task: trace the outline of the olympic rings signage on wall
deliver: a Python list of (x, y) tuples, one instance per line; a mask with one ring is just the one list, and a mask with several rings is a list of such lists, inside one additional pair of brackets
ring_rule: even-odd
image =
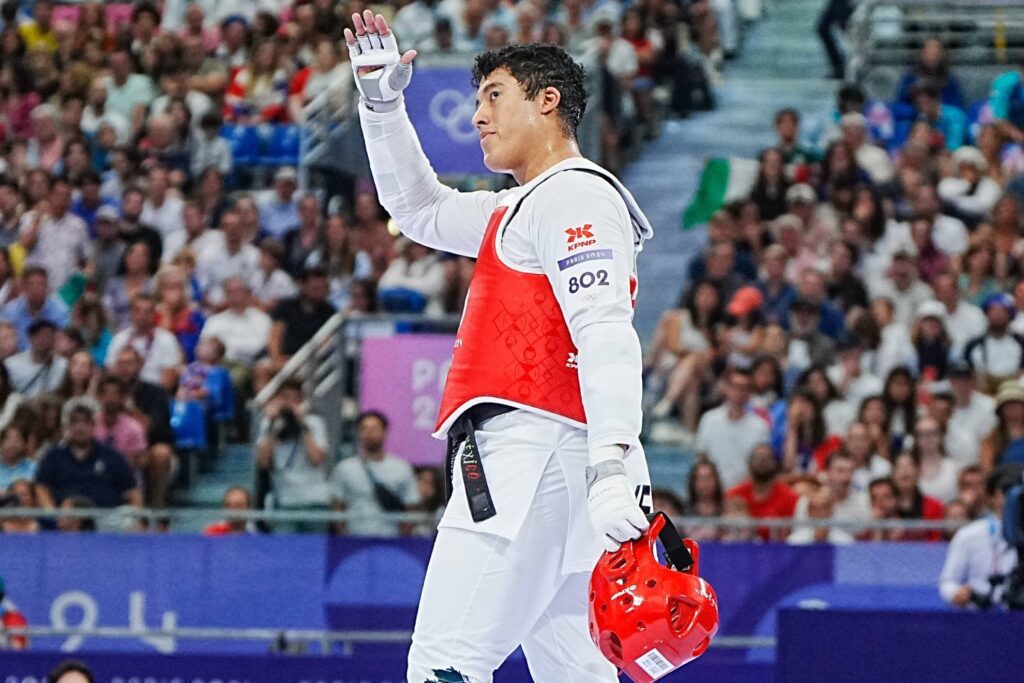
[(473, 123), (473, 115), (476, 109), (476, 93), (470, 81), (469, 65), (462, 67), (432, 67), (418, 68), (406, 94), (406, 106), (425, 153), (438, 173), (444, 175), (482, 174), (490, 173), (483, 164), (478, 133)]

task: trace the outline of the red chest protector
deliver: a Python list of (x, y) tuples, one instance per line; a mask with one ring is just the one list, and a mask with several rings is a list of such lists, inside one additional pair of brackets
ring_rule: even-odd
[(435, 435), (442, 438), (464, 410), (480, 403), (500, 403), (539, 412), (580, 427), (586, 426), (576, 363), (577, 353), (556, 297), (545, 275), (518, 271), (501, 262), (497, 252), (500, 227), (509, 207), (499, 207), (491, 215), (477, 260), (464, 313), (457, 336), (443, 394)]

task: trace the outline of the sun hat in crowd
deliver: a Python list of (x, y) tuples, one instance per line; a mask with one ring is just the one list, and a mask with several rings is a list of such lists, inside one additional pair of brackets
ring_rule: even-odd
[(940, 302), (936, 300), (928, 300), (921, 304), (916, 311), (916, 320), (919, 321), (929, 318), (935, 318), (944, 323), (947, 317), (947, 312), (945, 306)]
[(785, 199), (788, 204), (817, 204), (817, 195), (812, 187), (805, 183), (798, 183), (789, 188), (786, 192)]
[(969, 165), (974, 167), (980, 172), (984, 173), (987, 169), (987, 162), (984, 155), (978, 148), (971, 146), (962, 146), (952, 153), (952, 159), (957, 166), (964, 165)]
[(1008, 294), (997, 292), (988, 295), (983, 301), (981, 306), (984, 312), (988, 312), (991, 307), (1000, 306), (1008, 310), (1011, 317), (1016, 316), (1016, 307), (1013, 298)]
[(1006, 404), (1012, 402), (1017, 402), (1024, 403), (1024, 387), (1016, 380), (1009, 380), (1001, 384), (996, 396), (996, 407), (997, 413)]

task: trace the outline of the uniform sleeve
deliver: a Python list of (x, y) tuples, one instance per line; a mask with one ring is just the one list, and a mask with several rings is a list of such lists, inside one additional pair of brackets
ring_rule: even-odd
[(959, 533), (954, 536), (949, 545), (944, 563), (940, 574), (939, 591), (941, 596), (945, 602), (951, 603), (953, 596), (961, 586), (966, 583), (968, 568), (968, 556), (965, 535)]
[(372, 112), (361, 104), (358, 108), (371, 170), (381, 204), (395, 220), (402, 232), (415, 241), (429, 247), (465, 256), (476, 257), (490, 216), (505, 194), (484, 191), (461, 193), (440, 183), (423, 151), (403, 104), (391, 112)]
[(531, 241), (536, 245), (539, 262), (553, 289), (578, 352), (578, 370), (583, 402), (588, 424), (588, 442), (591, 449), (616, 444), (634, 446), (638, 444), (641, 424), (641, 347), (632, 323), (632, 301), (634, 257), (633, 229), (625, 203), (610, 182), (590, 174), (569, 171), (557, 174), (535, 190), (523, 210), (529, 210)]

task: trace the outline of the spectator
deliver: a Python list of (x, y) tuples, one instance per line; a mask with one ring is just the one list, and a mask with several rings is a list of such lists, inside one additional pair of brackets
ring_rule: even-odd
[[(724, 492), (717, 468), (710, 461), (697, 461), (691, 468), (687, 483), (687, 499), (682, 511), (684, 515), (692, 517), (718, 517), (724, 515)], [(707, 540), (716, 540), (722, 531), (717, 527), (712, 525), (702, 525), (686, 529), (686, 536), (700, 542)]]
[(1001, 288), (998, 281), (995, 277), (995, 256), (991, 243), (977, 243), (968, 248), (961, 265), (962, 273), (957, 280), (963, 297), (971, 303), (980, 306), (992, 295), (1001, 293)]
[(30, 348), (5, 360), (4, 365), (10, 378), (12, 389), (22, 396), (31, 397), (54, 391), (62, 385), (67, 367), (67, 360), (54, 354), (56, 326), (48, 320), (40, 320), (33, 323), (29, 329)]
[(255, 299), (262, 310), (271, 311), (283, 300), (295, 296), (298, 292), (297, 288), (290, 275), (281, 268), (284, 255), (284, 248), (281, 242), (274, 238), (267, 238), (260, 243), (260, 254), (259, 269), (253, 273), (249, 282)]
[(234, 167), (233, 154), (227, 141), (219, 135), (222, 124), (222, 117), (216, 111), (208, 111), (201, 117), (198, 129), (192, 136), (192, 147), (190, 159), (190, 173), (196, 179), (208, 168), (212, 167), (217, 169), (223, 176), (230, 176)]
[[(81, 517), (63, 516), (58, 518), (56, 523), (58, 531), (65, 532), (92, 532), (96, 531), (96, 522), (94, 518), (90, 517)], [(76, 510), (91, 509), (96, 507), (94, 503), (89, 499), (81, 496), (72, 496), (65, 499), (60, 508), (63, 510)]]
[(9, 178), (0, 177), (0, 247), (6, 250), (19, 240), (18, 230), (22, 213), (21, 208), (21, 198), (17, 183)]
[(934, 293), (928, 285), (918, 279), (918, 269), (914, 258), (908, 252), (900, 251), (893, 255), (888, 278), (875, 282), (871, 294), (874, 299), (883, 298), (888, 299), (894, 305), (894, 321), (904, 326), (908, 329), (913, 323), (917, 309), (925, 302), (934, 298)]
[(120, 117), (125, 121), (130, 122), (130, 129), (134, 134), (142, 129), (148, 104), (155, 98), (154, 86), (149, 76), (142, 73), (135, 73), (134, 58), (130, 50), (124, 47), (119, 47), (113, 51), (109, 59), (110, 74), (106, 78), (105, 85), (107, 93), (105, 110)]
[(85, 664), (75, 661), (66, 661), (62, 662), (49, 673), (46, 680), (52, 683), (95, 683), (95, 679), (91, 670)]
[(833, 79), (842, 80), (845, 75), (845, 58), (837, 42), (833, 32), (841, 33), (845, 31), (850, 17), (853, 13), (856, 0), (828, 0), (817, 22), (817, 33), (822, 42), (831, 66), (829, 77)]
[[(741, 498), (746, 502), (750, 517), (754, 519), (792, 518), (798, 498), (797, 494), (781, 480), (779, 462), (770, 446), (766, 443), (761, 443), (751, 450), (748, 460), (748, 478), (740, 483), (728, 489), (726, 493), (727, 498)], [(763, 527), (758, 529), (757, 534), (763, 540), (781, 540), (787, 535), (784, 529)]]
[(817, 402), (815, 395), (806, 389), (797, 389), (790, 397), (785, 407), (784, 419), (778, 421), (776, 426), (783, 436), (779, 444), (782, 455), (782, 469), (787, 473), (811, 473), (821, 468), (829, 451), (836, 447), (827, 438), (827, 432), (822, 410), (822, 405)]
[(986, 481), (986, 476), (980, 467), (976, 465), (971, 465), (961, 469), (957, 479), (957, 498), (965, 507), (969, 520), (977, 519), (983, 515), (987, 504)]
[(307, 108), (317, 100), (317, 112), (322, 106), (337, 120), (345, 120), (352, 114), (355, 87), (351, 68), (341, 60), (337, 44), (327, 37), (321, 37), (315, 44), (315, 57), (312, 64), (298, 71), (290, 82), (288, 105), (290, 118), (293, 122), (301, 124), (307, 119)]
[[(782, 155), (784, 163), (788, 166), (804, 167), (818, 160), (817, 156), (813, 151), (803, 146), (800, 141), (799, 135), (800, 115), (795, 109), (785, 108), (777, 112), (774, 119), (775, 129), (778, 139), (776, 147)], [(790, 199), (787, 192), (787, 202)]]
[(826, 292), (830, 304), (841, 312), (846, 313), (855, 308), (867, 308), (869, 304), (867, 289), (863, 281), (857, 274), (854, 269), (857, 263), (859, 255), (857, 247), (853, 244), (844, 240), (835, 240), (830, 249), (830, 271), (826, 283)]
[(183, 270), (176, 265), (163, 266), (157, 276), (155, 288), (157, 301), (156, 325), (170, 332), (174, 335), (183, 354), (185, 362), (190, 362), (194, 359), (196, 346), (206, 319), (200, 309), (194, 304), (188, 280)]
[(982, 386), (992, 391), (1001, 386), (1004, 381), (1015, 379), (1024, 368), (1024, 339), (1010, 331), (1009, 326), (1016, 314), (1013, 298), (1005, 294), (997, 293), (986, 297), (982, 305), (988, 322), (988, 329), (984, 334), (969, 341), (964, 350), (964, 358), (974, 370)]
[(947, 502), (956, 498), (958, 467), (947, 455), (943, 443), (944, 435), (937, 420), (928, 416), (918, 417), (915, 427), (912, 453), (920, 466), (919, 486), (922, 493), (941, 502)]
[(75, 271), (85, 265), (88, 255), (88, 235), (84, 221), (69, 211), (71, 199), (71, 187), (65, 179), (57, 178), (50, 184), (48, 197), (22, 218), (19, 239), (27, 254), (26, 264), (44, 267), (54, 285), (62, 286)]
[(157, 473), (151, 473), (146, 457), (148, 446), (144, 427), (138, 420), (129, 414), (127, 407), (127, 396), (123, 382), (117, 377), (108, 375), (99, 380), (96, 395), (100, 408), (96, 426), (95, 439), (114, 449), (123, 456), (131, 467), (137, 472), (148, 482)]
[[(423, 466), (418, 466), (414, 468), (417, 485), (417, 490), (420, 502), (417, 508), (424, 513), (430, 513), (439, 519), (445, 507), (445, 497), (444, 490), (445, 486), (443, 470), (437, 467)], [(417, 525), (413, 532), (417, 535), (433, 536), (436, 530), (436, 523), (432, 520)]]
[(148, 170), (147, 195), (140, 218), (141, 222), (154, 227), (160, 234), (164, 238), (175, 231), (180, 230), (184, 220), (184, 203), (180, 197), (170, 189), (169, 169), (163, 165), (155, 164)]
[(1003, 537), (1001, 512), (1005, 499), (1005, 490), (1019, 479), (1019, 474), (1015, 476), (1008, 471), (1001, 468), (988, 476), (986, 490), (990, 509), (996, 513), (962, 527), (955, 535), (950, 543), (939, 581), (939, 593), (945, 601), (955, 607), (964, 608), (972, 605), (990, 607), (1001, 599), (1004, 584), (992, 581), (992, 577), (1009, 575), (1015, 569), (1018, 559), (1016, 550), (1008, 545)]
[[(300, 383), (290, 380), (282, 383), (274, 397), (263, 409), (256, 445), (257, 466), (271, 473), (273, 508), (285, 510), (306, 510), (327, 509), (330, 495), (327, 479), (327, 434), (323, 421), (318, 416), (309, 414)], [(322, 529), (322, 525), (298, 523), (280, 527), (298, 532)]]
[(95, 439), (96, 410), (88, 400), (78, 399), (67, 402), (62, 415), (65, 442), (52, 448), (41, 460), (36, 477), (38, 495), (43, 508), (53, 509), (70, 496), (85, 496), (102, 508), (110, 508), (125, 504), (140, 508), (142, 502), (131, 468), (120, 454)]
[(907, 106), (912, 103), (915, 90), (921, 83), (926, 83), (936, 88), (944, 105), (961, 109), (965, 109), (965, 102), (958, 79), (951, 73), (945, 48), (941, 40), (937, 38), (926, 38), (914, 64), (901, 78), (896, 90), (895, 102)]
[(170, 264), (183, 250), (188, 249), (195, 253), (201, 253), (209, 245), (223, 241), (223, 232), (209, 230), (202, 208), (198, 201), (191, 199), (185, 202), (183, 210), (183, 222), (182, 227), (165, 237), (162, 261)]
[(121, 274), (110, 280), (104, 292), (103, 301), (104, 308), (110, 312), (116, 330), (122, 330), (130, 326), (132, 302), (137, 295), (152, 295), (154, 291), (153, 273), (150, 269), (152, 265), (152, 261), (147, 244), (143, 242), (135, 242), (124, 251), (121, 267)]
[(939, 380), (945, 377), (952, 344), (944, 323), (946, 308), (936, 300), (929, 300), (920, 305), (916, 313), (916, 322), (912, 336), (912, 342), (915, 348), (917, 359), (916, 368), (919, 376), (926, 381)]
[(277, 170), (274, 175), (273, 196), (263, 203), (259, 210), (261, 231), (265, 235), (281, 239), (288, 233), (298, 228), (300, 221), (298, 203), (294, 197), (297, 186), (298, 177), (295, 167), (285, 166)]
[(103, 364), (112, 335), (107, 322), (106, 312), (98, 297), (87, 291), (76, 303), (71, 315), (71, 325), (79, 332), (87, 349), (97, 364)]
[(224, 120), (245, 124), (254, 124), (280, 122), (287, 119), (287, 109), (288, 77), (284, 70), (280, 68), (280, 56), (277, 42), (269, 38), (254, 46), (251, 55), (243, 67), (236, 72), (224, 96)]
[(159, 386), (148, 382), (140, 378), (144, 359), (140, 352), (132, 346), (125, 346), (114, 358), (114, 365), (110, 372), (122, 380), (132, 403), (146, 423), (147, 431), (147, 440), (153, 449), (158, 445), (168, 450), (174, 442), (174, 435), (170, 422), (170, 405), (167, 393)]
[(65, 139), (60, 133), (60, 115), (56, 107), (48, 104), (41, 104), (32, 110), (31, 116), (32, 134), (28, 141), (26, 152), (26, 161), (29, 168), (40, 169), (53, 174), (58, 168), (65, 150)]
[(787, 254), (784, 248), (778, 245), (771, 245), (762, 252), (761, 265), (762, 275), (755, 284), (765, 301), (762, 306), (767, 322), (772, 323), (784, 324), (788, 318), (789, 306), (797, 295), (795, 287), (786, 279), (786, 270)]
[(119, 236), (127, 247), (140, 242), (146, 243), (149, 253), (149, 264), (148, 269), (150, 273), (155, 273), (161, 261), (163, 250), (163, 239), (160, 233), (153, 227), (144, 223), (141, 219), (145, 204), (145, 195), (138, 187), (129, 187), (122, 193), (121, 209), (122, 215), (120, 225)]
[(927, 406), (927, 414), (936, 420), (945, 435), (943, 444), (947, 454), (959, 468), (971, 465), (978, 465), (980, 452), (981, 441), (975, 440), (972, 435), (953, 430), (949, 428), (955, 405), (955, 399), (948, 389), (948, 382), (933, 383), (930, 388), (930, 400)]
[(936, 84), (928, 82), (921, 82), (914, 86), (912, 93), (912, 108), (909, 113), (919, 122), (923, 121), (941, 135), (945, 148), (950, 151), (955, 151), (962, 147), (966, 138), (968, 122), (966, 114), (959, 108), (942, 103), (940, 91)]
[(72, 354), (68, 360), (68, 368), (61, 386), (56, 390), (55, 394), (64, 401), (74, 398), (94, 396), (97, 385), (98, 376), (97, 365), (89, 351), (81, 350)]
[(11, 636), (4, 635), (4, 630), (27, 628), (28, 623), (25, 617), (11, 600), (6, 597), (4, 580), (0, 576), (0, 650), (24, 650), (28, 648), (28, 638), (24, 634)]
[(331, 474), (332, 507), (337, 510), (346, 510), (352, 517), (341, 529), (349, 534), (363, 536), (393, 536), (399, 534), (408, 535), (412, 529), (409, 523), (397, 524), (382, 518), (384, 513), (412, 510), (421, 502), (412, 467), (405, 461), (385, 451), (388, 431), (388, 419), (377, 411), (368, 411), (360, 415), (357, 422), (359, 430), (358, 455), (340, 461)]
[(330, 240), (322, 231), (322, 219), (319, 202), (315, 195), (307, 194), (300, 198), (298, 202), (299, 227), (287, 233), (283, 239), (285, 251), (284, 268), (294, 277), (298, 277), (305, 267), (315, 265), (326, 267), (323, 263), (310, 263), (314, 253), (318, 253)]
[(131, 325), (115, 335), (111, 341), (105, 364), (109, 368), (113, 367), (122, 349), (129, 346), (135, 349), (143, 361), (141, 376), (145, 381), (167, 387), (172, 387), (183, 360), (181, 348), (175, 336), (171, 332), (156, 326), (156, 303), (152, 296), (145, 294), (137, 294), (132, 301), (131, 310)]
[(1016, 67), (1002, 74), (993, 81), (989, 101), (993, 117), (1004, 135), (1012, 141), (1018, 143), (1024, 143), (1024, 90), (1021, 86), (1024, 81), (1024, 58)]
[(792, 369), (803, 370), (814, 365), (826, 366), (832, 363), (835, 353), (835, 342), (828, 336), (820, 331), (822, 316), (822, 304), (801, 296), (794, 299), (789, 307), (789, 329), (788, 364)]
[(403, 304), (397, 312), (423, 312), (428, 315), (439, 315), (443, 313), (442, 296), (444, 285), (444, 267), (433, 250), (403, 237), (396, 244), (396, 255), (378, 281), (379, 295), (384, 297), (387, 289), (394, 293), (413, 294), (412, 298), (402, 297)]
[(210, 303), (219, 304), (220, 288), (224, 280), (233, 276), (250, 277), (259, 268), (259, 250), (251, 244), (247, 243), (238, 213), (234, 211), (225, 211), (221, 217), (220, 230), (223, 235), (223, 242), (212, 242), (204, 247), (203, 251), (197, 255), (197, 274), (203, 291), (214, 298)]
[(976, 390), (976, 379), (975, 374), (969, 364), (962, 360), (955, 360), (950, 364), (947, 375), (954, 400), (954, 407), (948, 429), (964, 433), (979, 443), (987, 439), (997, 426), (997, 418), (996, 401), (990, 396)]
[(310, 253), (305, 263), (305, 267), (320, 267), (327, 271), (330, 282), (330, 301), (338, 310), (342, 310), (348, 305), (350, 298), (350, 287), (353, 280), (372, 276), (373, 266), (368, 254), (356, 248), (350, 224), (347, 218), (341, 215), (335, 214), (328, 217), (325, 228), (321, 248)]
[(257, 530), (255, 522), (244, 518), (233, 516), (232, 512), (247, 512), (253, 509), (251, 493), (245, 488), (234, 485), (226, 491), (223, 498), (222, 508), (226, 513), (226, 519), (209, 525), (203, 531), (204, 536), (221, 536), (239, 534), (256, 534)]
[(773, 220), (787, 211), (786, 194), (791, 182), (786, 178), (784, 166), (785, 162), (781, 150), (771, 148), (761, 152), (759, 173), (751, 193), (750, 198), (758, 207), (761, 218), (765, 220)]
[[(873, 479), (869, 485), (869, 493), (871, 505), (871, 517), (873, 521), (892, 521), (901, 519), (898, 502), (899, 498), (898, 488), (892, 479), (887, 477)], [(877, 541), (899, 541), (905, 538), (905, 531), (898, 529), (875, 528), (866, 533), (866, 540)]]
[(19, 425), (9, 424), (0, 431), (0, 496), (9, 495), (12, 485), (19, 480), (30, 482), (34, 480), (37, 467), (36, 461), (31, 458), (28, 450), (27, 435)]
[(850, 460), (853, 466), (853, 472), (851, 482), (851, 490), (859, 492), (866, 492), (871, 481), (889, 475), (891, 471), (891, 465), (889, 461), (878, 454), (871, 431), (867, 425), (858, 421), (851, 424), (847, 429), (842, 451)]
[(436, 0), (414, 0), (399, 9), (394, 18), (393, 27), (396, 34), (403, 36), (403, 49), (419, 49), (421, 44), (428, 40), (433, 32), (438, 9)]
[(1010, 463), (1024, 463), (1024, 388), (1018, 382), (1010, 380), (1001, 385), (995, 401), (995, 413), (997, 417), (997, 423), (990, 435), (982, 444), (981, 465), (984, 471), (989, 472), (999, 465)]
[[(921, 463), (919, 457), (911, 452), (903, 452), (895, 457), (893, 462), (892, 479), (897, 491), (897, 504), (899, 515), (902, 519), (925, 520), (942, 520), (944, 516), (942, 503), (934, 498), (924, 495), (920, 488)], [(936, 531), (927, 531), (923, 532), (909, 531), (902, 537), (907, 540), (939, 540), (941, 534)]]
[(225, 345), (225, 359), (229, 365), (239, 367), (252, 366), (267, 348), (271, 325), (271, 320), (269, 316), (253, 304), (250, 290), (245, 280), (240, 277), (234, 277), (224, 281), (225, 299), (227, 307), (223, 312), (212, 315), (207, 321), (200, 334), (201, 339), (216, 337)]
[(953, 161), (957, 167), (956, 176), (944, 178), (938, 185), (938, 194), (962, 221), (970, 227), (976, 226), (989, 215), (1002, 194), (1002, 190), (996, 181), (986, 176), (987, 164), (983, 154), (976, 147), (962, 147), (953, 152)]
[(105, 292), (108, 284), (117, 276), (124, 258), (125, 246), (124, 242), (119, 239), (118, 226), (120, 219), (120, 213), (117, 208), (107, 205), (102, 205), (95, 214), (95, 237), (91, 259), (93, 265), (91, 278), (97, 291)]
[(755, 445), (769, 440), (769, 429), (765, 420), (748, 409), (751, 383), (749, 373), (739, 369), (733, 369), (726, 374), (721, 387), (726, 400), (722, 405), (704, 414), (698, 427), (696, 449), (699, 457), (707, 458), (718, 467), (724, 486), (729, 487), (736, 485), (743, 476), (748, 457)]
[(951, 357), (959, 355), (970, 340), (976, 337), (983, 335), (987, 327), (986, 315), (977, 307), (961, 298), (955, 275), (951, 273), (944, 273), (935, 277), (931, 283), (936, 299), (943, 307), (943, 319), (946, 331), (950, 337), (951, 345), (949, 351)]
[(283, 367), (284, 363), (312, 338), (313, 336), (336, 311), (327, 300), (329, 286), (325, 271), (318, 268), (310, 268), (305, 271), (301, 280), (299, 296), (282, 301), (271, 314), (273, 323), (268, 344), (270, 361), (276, 369)]
[(840, 119), (840, 126), (843, 140), (853, 152), (857, 166), (865, 171), (873, 184), (880, 185), (888, 182), (893, 179), (894, 174), (891, 160), (884, 150), (870, 143), (868, 135), (868, 122), (864, 115), (858, 112), (846, 114)]
[[(802, 520), (811, 519), (822, 521), (836, 519), (835, 509), (836, 503), (834, 490), (827, 486), (821, 486), (812, 492), (801, 497), (798, 503), (798, 519)], [(840, 544), (848, 544), (854, 541), (853, 536), (847, 531), (838, 527), (828, 526), (812, 527), (805, 524), (797, 524), (787, 538), (787, 543), (793, 545), (802, 545), (819, 543)], [(799, 510), (800, 503), (803, 503), (803, 510)]]

